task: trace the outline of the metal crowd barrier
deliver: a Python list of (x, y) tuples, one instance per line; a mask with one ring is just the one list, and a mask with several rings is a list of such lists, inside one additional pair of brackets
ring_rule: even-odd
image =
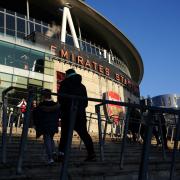
[[(99, 137), (100, 145), (101, 160), (104, 160), (104, 150), (102, 138), (102, 132), (100, 122), (101, 122), (100, 111), (99, 112), (100, 106), (101, 106), (105, 104), (113, 104), (121, 106), (126, 106), (127, 108), (127, 113), (124, 128), (124, 136), (123, 136), (121, 149), (120, 156), (120, 167), (123, 168), (124, 156), (126, 141), (127, 134), (129, 121), (130, 115), (132, 108), (136, 108), (140, 110), (142, 112), (146, 110), (147, 111), (148, 111), (146, 123), (145, 140), (143, 145), (143, 149), (142, 154), (138, 180), (147, 180), (148, 178), (148, 166), (149, 158), (148, 158), (150, 147), (152, 135), (152, 129), (155, 124), (152, 122), (153, 116), (153, 114), (158, 113), (165, 113), (174, 114), (178, 116), (178, 123), (176, 126), (176, 136), (173, 151), (171, 165), (170, 176), (170, 180), (172, 180), (174, 176), (175, 166), (175, 159), (177, 151), (178, 143), (178, 141), (180, 137), (180, 110), (178, 110), (170, 108), (164, 108), (149, 106), (143, 106), (138, 104), (134, 104), (121, 102), (109, 101), (105, 100), (100, 104), (96, 105), (96, 110), (98, 118)], [(163, 137), (162, 140), (162, 146), (164, 160), (166, 158), (164, 146)], [(162, 125), (160, 121), (159, 120), (158, 124), (161, 128)], [(160, 131), (161, 137), (162, 135), (162, 130), (160, 127)]]
[[(173, 180), (175, 169), (175, 159), (177, 151), (178, 142), (180, 135), (180, 110), (177, 110), (169, 108), (163, 108), (148, 106), (144, 106), (137, 104), (133, 104), (129, 103), (98, 99), (92, 98), (88, 98), (88, 101), (91, 101), (99, 103), (95, 106), (95, 110), (97, 114), (98, 124), (100, 155), (100, 160), (103, 161), (104, 159), (104, 142), (105, 138), (103, 138), (102, 125), (102, 118), (100, 112), (100, 106), (107, 104), (113, 104), (127, 107), (127, 112), (124, 127), (124, 135), (122, 141), (120, 156), (120, 167), (123, 168), (124, 159), (124, 155), (126, 144), (126, 140), (130, 115), (132, 108), (137, 108), (141, 110), (141, 112), (145, 110), (148, 111), (146, 123), (146, 129), (145, 140), (143, 145), (143, 149), (141, 158), (141, 162), (139, 170), (139, 175), (138, 180), (148, 180), (148, 161), (149, 161), (148, 157), (150, 148), (152, 133), (153, 122), (152, 121), (153, 114), (158, 112), (165, 113), (174, 114), (178, 116), (178, 122), (176, 126), (176, 133), (172, 157), (170, 173), (170, 180)], [(77, 107), (79, 102), (86, 99), (76, 96), (69, 95), (63, 94), (65, 95), (58, 95), (64, 98), (72, 98), (71, 110), (71, 114), (70, 118), (71, 122), (69, 129), (67, 142), (65, 151), (64, 160), (61, 167), (60, 172), (60, 180), (64, 180), (67, 179), (67, 175), (68, 161), (71, 147), (75, 118), (77, 111)], [(22, 130), (21, 140), (19, 148), (19, 153), (17, 169), (17, 173), (22, 173), (23, 160), (25, 153), (24, 153), (27, 142), (28, 129), (30, 121), (30, 115), (31, 105), (35, 91), (30, 90), (28, 96), (27, 106), (27, 110), (25, 114), (23, 125), (23, 132)], [(14, 87), (10, 87), (3, 92), (3, 121), (2, 144), (2, 162), (6, 164), (6, 152), (7, 120), (7, 100), (6, 93)], [(52, 93), (52, 95), (59, 96), (55, 93)]]

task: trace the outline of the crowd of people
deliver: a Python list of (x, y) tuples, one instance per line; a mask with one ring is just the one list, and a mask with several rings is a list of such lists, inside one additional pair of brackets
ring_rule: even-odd
[[(149, 122), (148, 116), (148, 112), (142, 112), (136, 108), (132, 108), (130, 112), (129, 125), (129, 130), (132, 135), (132, 138), (133, 142), (144, 142), (145, 140), (145, 136), (146, 128), (148, 125), (148, 120)], [(167, 138), (167, 134), (165, 118), (163, 113), (154, 113), (151, 118), (152, 132), (152, 133), (156, 140), (156, 142), (158, 146), (163, 144), (165, 149), (168, 149)], [(144, 121), (142, 121), (142, 117), (144, 118)], [(142, 113), (142, 115), (140, 114)]]

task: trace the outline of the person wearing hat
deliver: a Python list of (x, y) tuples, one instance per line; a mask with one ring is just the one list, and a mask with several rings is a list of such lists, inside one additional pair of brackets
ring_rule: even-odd
[[(87, 121), (86, 116), (86, 110), (85, 110), (88, 105), (87, 94), (86, 88), (82, 83), (82, 76), (76, 73), (74, 69), (68, 69), (65, 75), (65, 79), (61, 82), (59, 91), (58, 93), (59, 95), (63, 94), (79, 96), (85, 99), (86, 100), (80, 100), (77, 110), (77, 114), (75, 118), (75, 123), (74, 130), (78, 133), (80, 137), (83, 141), (87, 150), (88, 155), (85, 161), (90, 161), (95, 159), (95, 155), (93, 143), (92, 139), (87, 130), (87, 126), (86, 125)], [(70, 119), (72, 99), (66, 98), (65, 98), (58, 96), (58, 101), (60, 105), (61, 119), (61, 136), (59, 146), (59, 153), (60, 159), (63, 159), (63, 155), (65, 151), (65, 146), (67, 141), (69, 125), (71, 124)]]

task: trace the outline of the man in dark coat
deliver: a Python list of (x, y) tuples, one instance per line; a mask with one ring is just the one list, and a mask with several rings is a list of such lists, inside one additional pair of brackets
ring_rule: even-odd
[[(77, 114), (75, 118), (75, 123), (74, 130), (78, 133), (80, 137), (83, 141), (86, 147), (88, 154), (86, 161), (90, 161), (95, 159), (95, 154), (92, 139), (88, 132), (87, 133), (87, 129), (86, 122), (87, 124), (86, 113), (85, 108), (86, 108), (88, 104), (87, 97), (87, 92), (85, 86), (81, 83), (82, 79), (81, 75), (77, 74), (76, 73), (74, 69), (70, 69), (66, 71), (66, 75), (65, 79), (61, 82), (59, 92), (58, 92), (61, 96), (61, 94), (74, 95), (79, 96), (85, 98), (85, 100), (81, 100), (78, 105), (77, 112)], [(61, 137), (59, 147), (59, 151), (61, 155), (63, 154), (65, 150), (65, 146), (67, 141), (68, 135), (69, 126), (71, 122), (70, 121), (70, 112), (72, 100), (67, 98), (64, 98), (59, 96), (58, 99), (60, 105), (61, 119)]]
[(48, 158), (48, 164), (52, 164), (54, 161), (53, 157), (55, 153), (55, 149), (54, 140), (53, 141), (54, 134), (58, 132), (59, 114), (59, 104), (55, 102), (51, 99), (51, 91), (47, 89), (44, 89), (42, 92), (43, 101), (34, 109), (33, 116), (36, 132), (36, 138), (40, 137), (42, 134), (43, 136), (45, 148)]

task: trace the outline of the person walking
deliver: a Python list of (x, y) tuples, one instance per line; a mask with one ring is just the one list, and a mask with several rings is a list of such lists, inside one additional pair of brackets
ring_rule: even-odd
[(133, 142), (136, 143), (139, 141), (139, 131), (141, 120), (141, 115), (138, 109), (134, 107), (133, 107), (131, 111), (130, 112), (129, 126), (129, 130), (130, 130), (132, 134)]
[(54, 156), (56, 155), (55, 148), (54, 139), (53, 141), (54, 134), (58, 132), (59, 114), (59, 104), (55, 102), (51, 99), (51, 91), (48, 89), (44, 89), (42, 92), (42, 97), (43, 101), (39, 103), (39, 105), (38, 106), (34, 108), (33, 116), (35, 128), (36, 130), (36, 138), (39, 138), (42, 134), (43, 136), (45, 149), (47, 154), (48, 160), (48, 164), (50, 165), (54, 163)]
[[(163, 113), (160, 112), (160, 113), (155, 114), (155, 119), (156, 127), (153, 127), (155, 128), (157, 127), (158, 128), (153, 131), (153, 132), (156, 138), (157, 144), (158, 145), (162, 145), (162, 140), (164, 144), (164, 148), (166, 149), (170, 149), (168, 147), (167, 137), (166, 136), (167, 132), (166, 125), (166, 121)], [(161, 128), (160, 126), (161, 124)]]
[[(77, 109), (77, 113), (75, 119), (75, 124), (74, 129), (78, 134), (83, 141), (87, 150), (88, 155), (85, 161), (90, 161), (95, 160), (96, 156), (94, 150), (93, 142), (91, 137), (88, 132), (87, 129), (86, 122), (87, 124), (86, 114), (86, 110), (85, 110), (88, 105), (87, 94), (86, 88), (82, 83), (82, 76), (76, 73), (74, 69), (68, 69), (66, 72), (65, 79), (61, 82), (58, 94), (61, 95), (65, 94), (78, 96), (83, 98), (86, 99), (79, 102)], [(63, 155), (65, 151), (65, 148), (68, 136), (68, 132), (70, 124), (70, 116), (71, 112), (70, 111), (72, 100), (61, 96), (58, 96), (58, 101), (60, 105), (61, 119), (61, 136), (59, 146), (59, 158), (63, 160)]]

